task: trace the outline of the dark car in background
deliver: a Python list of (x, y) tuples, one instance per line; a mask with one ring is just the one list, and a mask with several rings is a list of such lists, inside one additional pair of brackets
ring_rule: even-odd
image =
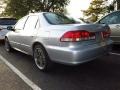
[(7, 28), (8, 26), (12, 26), (16, 24), (17, 20), (14, 18), (0, 18), (0, 40), (4, 40), (5, 36), (9, 31)]

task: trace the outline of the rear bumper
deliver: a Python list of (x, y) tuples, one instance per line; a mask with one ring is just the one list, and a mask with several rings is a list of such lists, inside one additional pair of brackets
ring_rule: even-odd
[(120, 44), (120, 41), (114, 41), (113, 44), (118, 45)]
[(113, 39), (113, 44), (120, 44), (120, 36), (111, 36), (112, 41)]
[(6, 33), (0, 32), (0, 40), (4, 40), (5, 38)]
[(104, 43), (89, 45), (85, 47), (84, 45), (84, 48), (80, 48), (72, 49), (68, 47), (65, 48), (61, 47), (51, 47), (47, 48), (47, 50), (51, 60), (55, 62), (57, 62), (70, 65), (75, 65), (86, 62), (93, 60), (97, 58), (106, 54), (108, 54), (108, 53), (111, 49), (111, 47), (112, 41), (110, 40)]
[(0, 40), (4, 40), (5, 38), (5, 36), (9, 31), (5, 29), (1, 31), (0, 32)]
[(5, 38), (5, 36), (1, 35), (0, 36), (0, 40), (4, 40)]

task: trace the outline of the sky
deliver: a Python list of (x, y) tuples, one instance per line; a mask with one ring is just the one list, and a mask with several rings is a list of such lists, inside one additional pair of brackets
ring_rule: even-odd
[[(75, 18), (79, 18), (84, 16), (83, 15), (81, 11), (81, 10), (85, 10), (88, 9), (89, 6), (91, 1), (93, 0), (70, 0), (70, 3), (67, 7), (67, 11), (69, 15)], [(110, 2), (114, 0), (109, 0), (109, 2)]]
[(79, 18), (84, 16), (83, 15), (81, 11), (81, 10), (85, 10), (88, 9), (89, 6), (91, 1), (93, 0), (70, 0), (70, 4), (67, 6), (67, 10), (68, 14), (71, 14), (69, 15), (75, 18)]

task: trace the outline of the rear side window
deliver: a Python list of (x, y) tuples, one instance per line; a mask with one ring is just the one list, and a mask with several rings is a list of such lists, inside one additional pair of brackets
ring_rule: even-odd
[(16, 20), (14, 19), (0, 19), (0, 25), (15, 25), (16, 24)]
[(44, 13), (44, 16), (48, 22), (49, 23), (54, 25), (65, 24), (73, 24), (78, 23), (76, 21), (67, 17), (63, 15), (52, 13)]

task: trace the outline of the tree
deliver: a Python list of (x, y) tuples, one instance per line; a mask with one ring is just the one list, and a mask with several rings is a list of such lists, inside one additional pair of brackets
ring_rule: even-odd
[(120, 0), (115, 0), (117, 4), (117, 10), (120, 10)]
[(107, 0), (93, 0), (90, 4), (89, 8), (88, 9), (83, 11), (83, 14), (88, 17), (90, 17), (91, 21), (94, 22), (98, 20), (99, 18), (100, 17), (106, 13), (107, 11), (107, 5), (106, 4)]
[(69, 2), (69, 0), (7, 0), (7, 6), (4, 13), (2, 14), (6, 15), (18, 18), (20, 18), (25, 15), (32, 12), (37, 12), (42, 11), (47, 12), (51, 11), (52, 12), (64, 12), (65, 7)]

